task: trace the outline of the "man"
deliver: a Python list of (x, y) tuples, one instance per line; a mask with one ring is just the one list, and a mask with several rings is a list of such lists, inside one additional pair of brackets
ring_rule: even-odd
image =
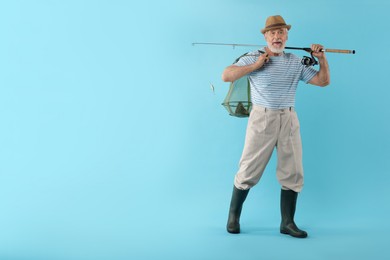
[(228, 233), (240, 233), (240, 225), (239, 221), (243, 204), (250, 189), (258, 183), (275, 147), (276, 147), (278, 159), (277, 164), (277, 177), (281, 187), (281, 219), (280, 232), (294, 237), (303, 238), (307, 237), (307, 233), (296, 226), (294, 219), (297, 197), (303, 186), (302, 148), (300, 135), (298, 118), (294, 108), (296, 88), (300, 80), (313, 85), (324, 87), (330, 83), (330, 74), (328, 65), (322, 45), (316, 44), (311, 45), (313, 56), (318, 59), (320, 67), (318, 71), (301, 63), (301, 58), (289, 53), (283, 53), (291, 25), (287, 25), (284, 19), (278, 15), (267, 17), (265, 27), (261, 31), (267, 43), (267, 47), (263, 48), (263, 55), (257, 51), (243, 57), (236, 63), (226, 68), (221, 76), (224, 82), (232, 82), (248, 74), (251, 89), (252, 109), (248, 122), (245, 143), (238, 171), (235, 177), (227, 227)]

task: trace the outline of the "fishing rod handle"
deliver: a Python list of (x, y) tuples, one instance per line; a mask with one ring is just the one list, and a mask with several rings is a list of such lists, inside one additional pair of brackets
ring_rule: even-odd
[(355, 50), (348, 50), (332, 49), (327, 49), (323, 50), (326, 52), (337, 53), (352, 54), (355, 54)]

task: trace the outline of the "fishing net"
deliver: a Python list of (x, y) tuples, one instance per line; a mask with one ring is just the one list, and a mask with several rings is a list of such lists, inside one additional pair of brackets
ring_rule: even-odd
[[(243, 76), (230, 84), (229, 90), (222, 104), (227, 110), (231, 116), (240, 117), (248, 117), (250, 113), (252, 107), (250, 89), (250, 85), (249, 80), (247, 76)], [(246, 53), (236, 59), (233, 64), (237, 63), (241, 57), (248, 56), (259, 56), (255, 55)], [(259, 54), (264, 53), (264, 52), (259, 50)]]
[(242, 117), (248, 117), (252, 106), (250, 92), (250, 84), (247, 76), (243, 76), (230, 84), (229, 90), (222, 104), (227, 110), (231, 116)]

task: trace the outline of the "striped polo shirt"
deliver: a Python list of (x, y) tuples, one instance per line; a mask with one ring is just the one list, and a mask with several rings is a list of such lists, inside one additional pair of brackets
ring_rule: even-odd
[[(303, 81), (307, 83), (316, 75), (317, 71), (311, 66), (307, 67), (301, 63), (301, 58), (291, 53), (284, 53), (280, 56), (271, 56), (269, 62), (264, 64), (259, 70), (256, 70), (247, 75), (249, 79), (251, 88), (251, 103), (272, 109), (277, 109), (295, 106), (295, 95), (299, 80)], [(249, 65), (255, 62), (258, 58), (260, 54), (259, 51), (253, 51), (244, 56), (236, 63), (233, 65), (242, 66)], [(261, 51), (265, 51), (263, 48)]]

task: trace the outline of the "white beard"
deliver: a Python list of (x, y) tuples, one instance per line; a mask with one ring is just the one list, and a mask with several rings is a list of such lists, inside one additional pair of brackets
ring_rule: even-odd
[(280, 47), (282, 48), (275, 48), (272, 46), (268, 46), (269, 49), (274, 53), (280, 54), (281, 53), (285, 50), (284, 49), (285, 46)]

